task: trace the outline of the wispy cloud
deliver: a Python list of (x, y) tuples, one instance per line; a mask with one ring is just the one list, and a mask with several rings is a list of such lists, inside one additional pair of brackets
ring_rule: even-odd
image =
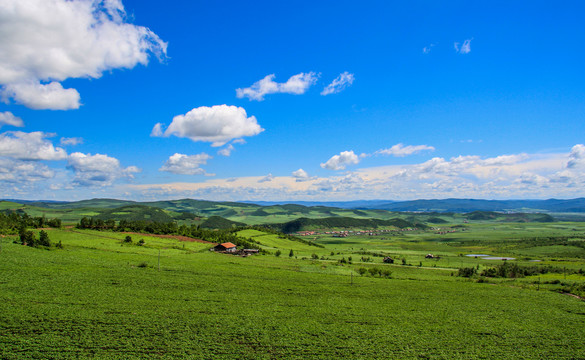
[(198, 197), (221, 200), (238, 200), (245, 199), (270, 200), (288, 199), (307, 200), (317, 198), (326, 200), (373, 199), (378, 198), (402, 200), (430, 197), (437, 198), (460, 197), (496, 199), (516, 197), (537, 198), (582, 196), (582, 190), (585, 186), (585, 174), (582, 170), (583, 163), (568, 165), (571, 160), (582, 159), (581, 151), (585, 146), (578, 143), (570, 152), (550, 154), (508, 154), (486, 158), (474, 155), (457, 156), (447, 159), (438, 157), (419, 163), (366, 168), (327, 177), (311, 177), (302, 169), (295, 171), (289, 176), (242, 177), (237, 179), (218, 179), (195, 183), (184, 183), (149, 185), (129, 185), (141, 194), (150, 194), (155, 197), (166, 196), (174, 197), (183, 196)]
[(436, 149), (432, 146), (426, 145), (419, 145), (411, 146), (413, 145), (404, 146), (401, 142), (387, 149), (382, 149), (375, 152), (375, 154), (384, 155), (388, 155), (398, 157), (403, 157), (415, 154), (424, 151), (433, 151)]
[(250, 100), (263, 101), (265, 96), (265, 95), (277, 93), (303, 94), (307, 91), (309, 87), (316, 83), (319, 76), (320, 75), (314, 72), (307, 73), (300, 73), (292, 76), (284, 83), (278, 83), (274, 81), (275, 75), (271, 74), (256, 82), (248, 88), (240, 88), (236, 89), (236, 97), (241, 98), (247, 97)]
[(217, 152), (219, 156), (220, 155), (228, 157), (230, 156), (232, 151), (234, 150), (234, 146), (231, 144), (227, 144), (229, 145), (224, 148), (221, 149)]
[(435, 46), (435, 44), (431, 44), (427, 46), (426, 46), (422, 49), (422, 53), (425, 54), (429, 54), (434, 46)]
[(77, 137), (65, 138), (67, 137), (62, 137), (60, 140), (60, 145), (63, 146), (73, 146), (78, 145), (83, 143), (83, 138)]
[(345, 71), (336, 78), (330, 84), (325, 87), (321, 93), (324, 97), (326, 95), (338, 93), (342, 91), (346, 88), (352, 85), (355, 78), (354, 75), (346, 71)]
[(4, 125), (8, 125), (18, 127), (23, 127), (24, 123), (22, 119), (14, 115), (10, 112), (6, 111), (8, 112), (0, 112), (0, 128)]
[(455, 42), (454, 44), (454, 48), (457, 53), (463, 54), (467, 54), (471, 52), (470, 44), (473, 39), (472, 37), (471, 39), (464, 40), (463, 44), (458, 43), (460, 42)]

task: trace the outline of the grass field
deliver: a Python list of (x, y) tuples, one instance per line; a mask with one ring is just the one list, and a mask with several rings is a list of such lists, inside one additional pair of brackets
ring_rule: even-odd
[[(498, 249), (514, 250), (512, 238), (522, 238), (533, 231), (543, 234), (567, 234), (580, 224), (556, 224), (536, 229), (517, 224), (494, 227), (476, 225), (463, 232), (438, 236), (430, 231), (396, 236), (334, 238), (323, 236), (315, 239), (326, 247), (319, 248), (255, 230), (246, 230), (238, 235), (254, 239), (270, 250), (281, 249), (282, 256), (258, 255), (245, 258), (209, 252), (211, 245), (132, 234), (133, 244), (122, 243), (126, 234), (82, 230), (48, 230), (51, 241), (62, 241), (64, 249), (45, 250), (13, 244), (10, 238), (2, 238), (0, 257), (0, 359), (93, 358), (99, 359), (148, 358), (268, 359), (275, 358), (430, 358), (434, 359), (507, 358), (529, 359), (540, 358), (571, 359), (585, 358), (585, 301), (550, 290), (563, 286), (555, 281), (584, 283), (584, 275), (547, 274), (537, 278), (496, 279), (483, 283), (453, 275), (459, 266), (487, 266), (493, 262), (458, 255), (467, 250), (499, 255)], [(549, 246), (526, 247), (521, 241), (515, 245), (542, 257), (540, 264), (555, 264), (575, 268), (584, 265), (584, 260), (569, 251), (568, 258)], [(404, 257), (409, 265), (384, 265), (379, 257), (372, 257), (373, 262), (359, 261), (361, 249)], [(389, 269), (390, 277), (359, 276), (359, 267)], [(427, 252), (441, 253), (441, 260), (423, 259)], [(338, 259), (353, 257), (353, 264), (339, 264)], [(135, 244), (140, 238), (146, 241), (142, 247)], [(312, 253), (325, 260), (309, 259)], [(287, 254), (291, 248), (295, 254), (291, 259)]]

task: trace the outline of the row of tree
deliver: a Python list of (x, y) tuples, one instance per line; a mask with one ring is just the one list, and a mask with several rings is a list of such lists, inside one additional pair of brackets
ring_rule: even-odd
[(76, 226), (79, 229), (108, 230), (122, 232), (138, 232), (165, 235), (180, 235), (203, 240), (211, 242), (220, 243), (230, 242), (238, 246), (246, 248), (259, 248), (253, 239), (238, 236), (236, 232), (245, 228), (236, 228), (223, 230), (221, 229), (206, 229), (196, 225), (186, 226), (185, 224), (178, 226), (176, 222), (165, 222), (120, 220), (117, 225), (114, 220), (105, 220), (83, 217)]
[(61, 227), (61, 219), (48, 219), (44, 216), (40, 217), (32, 217), (25, 213), (17, 212), (0, 212), (0, 234), (7, 234), (11, 235), (20, 234), (22, 229), (31, 228), (47, 228), (45, 227), (57, 228)]

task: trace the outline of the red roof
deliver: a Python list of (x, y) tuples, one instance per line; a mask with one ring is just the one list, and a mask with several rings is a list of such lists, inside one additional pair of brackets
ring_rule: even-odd
[(236, 245), (230, 242), (226, 242), (226, 243), (219, 244), (222, 246), (227, 249), (230, 248), (236, 247)]

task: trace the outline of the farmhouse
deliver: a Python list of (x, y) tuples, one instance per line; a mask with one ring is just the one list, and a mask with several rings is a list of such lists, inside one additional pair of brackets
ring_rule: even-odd
[(232, 253), (236, 252), (236, 245), (230, 242), (226, 242), (226, 243), (219, 244), (214, 247), (214, 251), (220, 251)]

